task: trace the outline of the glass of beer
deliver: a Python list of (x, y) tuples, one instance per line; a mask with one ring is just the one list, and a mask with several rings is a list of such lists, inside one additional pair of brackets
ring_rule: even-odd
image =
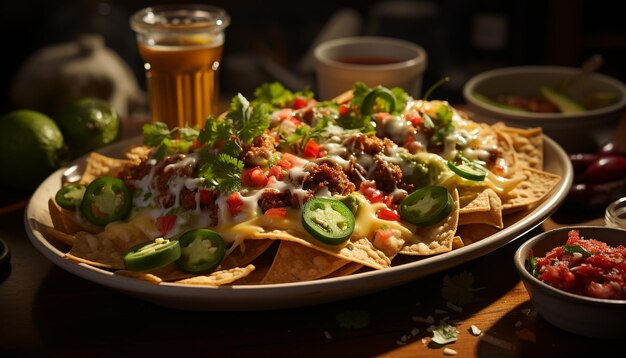
[(193, 5), (161, 5), (145, 8), (133, 14), (130, 21), (132, 29), (136, 32), (139, 50), (144, 62), (150, 100), (150, 109), (153, 122), (162, 122), (167, 124), (169, 128), (187, 126), (197, 126), (201, 128), (210, 114), (217, 114), (219, 95), (218, 73), (224, 45), (224, 31), (230, 22), (230, 17), (223, 9), (212, 6), (191, 4)]

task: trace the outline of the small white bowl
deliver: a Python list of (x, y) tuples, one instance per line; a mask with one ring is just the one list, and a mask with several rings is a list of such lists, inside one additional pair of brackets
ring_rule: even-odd
[(526, 269), (526, 262), (532, 249), (532, 251), (536, 257), (545, 256), (545, 253), (556, 247), (564, 245), (567, 241), (568, 231), (574, 229), (579, 230), (580, 236), (588, 239), (592, 238), (606, 243), (612, 246), (626, 245), (626, 230), (615, 228), (583, 226), (579, 227), (565, 227), (545, 232), (530, 239), (520, 246), (514, 256), (514, 262), (517, 270), (536, 310), (547, 321), (564, 330), (581, 335), (599, 338), (626, 339), (626, 300), (615, 300), (591, 298), (566, 292), (549, 285), (532, 276)]
[(594, 73), (573, 82), (569, 92), (572, 98), (579, 101), (586, 96), (598, 92), (609, 92), (617, 94), (618, 98), (617, 102), (605, 107), (589, 110), (579, 113), (538, 113), (517, 111), (498, 107), (476, 98), (475, 94), (481, 94), (490, 98), (495, 98), (499, 95), (539, 95), (541, 86), (551, 86), (564, 79), (572, 78), (581, 72), (578, 68), (554, 66), (522, 66), (497, 69), (481, 73), (471, 78), (463, 87), (463, 94), (468, 106), (468, 110), (474, 113), (479, 120), (491, 123), (503, 121), (511, 125), (525, 127), (542, 127), (545, 134), (556, 140), (567, 152), (582, 152), (591, 150), (609, 140), (620, 119), (626, 104), (626, 86), (620, 81), (605, 75)]

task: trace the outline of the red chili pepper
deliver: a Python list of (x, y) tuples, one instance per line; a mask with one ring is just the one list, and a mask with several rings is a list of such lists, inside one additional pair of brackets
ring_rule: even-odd
[(229, 211), (232, 216), (236, 215), (240, 213), (243, 206), (243, 202), (239, 193), (235, 192), (228, 197), (226, 201), (228, 208)]
[(377, 217), (384, 220), (396, 221), (400, 221), (400, 216), (396, 213), (393, 211), (389, 209), (382, 209), (377, 211)]
[(310, 158), (317, 158), (320, 151), (320, 146), (315, 141), (311, 139), (307, 143), (304, 148), (304, 149), (303, 153), (305, 157)]
[(159, 232), (163, 235), (166, 235), (172, 228), (175, 225), (177, 217), (174, 215), (167, 215), (163, 216), (157, 217), (156, 222), (156, 227)]
[(264, 215), (273, 218), (283, 218), (287, 216), (287, 209), (284, 207), (281, 207), (277, 208), (271, 208), (266, 211), (265, 211)]
[(251, 187), (261, 188), (266, 186), (268, 182), (268, 178), (263, 172), (261, 168), (258, 166), (248, 170), (244, 170), (242, 173), (242, 183), (247, 186), (253, 186)]

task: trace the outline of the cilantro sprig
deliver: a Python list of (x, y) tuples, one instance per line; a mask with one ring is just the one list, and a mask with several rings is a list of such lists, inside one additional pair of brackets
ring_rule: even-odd
[(142, 127), (143, 131), (144, 145), (155, 147), (156, 150), (153, 156), (157, 161), (160, 161), (168, 155), (179, 153), (188, 153), (194, 141), (198, 138), (199, 134), (197, 129), (188, 127), (180, 128), (175, 128), (170, 130), (166, 124), (161, 122), (157, 122), (153, 124), (146, 124)]

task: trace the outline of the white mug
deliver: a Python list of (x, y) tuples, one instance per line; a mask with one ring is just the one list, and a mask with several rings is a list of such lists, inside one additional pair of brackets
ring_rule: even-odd
[(411, 42), (394, 38), (378, 37), (349, 37), (341, 38), (322, 43), (315, 48), (314, 54), (317, 79), (317, 93), (320, 99), (327, 100), (335, 97), (353, 88), (355, 82), (362, 82), (371, 87), (381, 85), (385, 87), (401, 87), (415, 98), (419, 98), (422, 82), (423, 74), (427, 66), (427, 55), (425, 50), (420, 46)]

